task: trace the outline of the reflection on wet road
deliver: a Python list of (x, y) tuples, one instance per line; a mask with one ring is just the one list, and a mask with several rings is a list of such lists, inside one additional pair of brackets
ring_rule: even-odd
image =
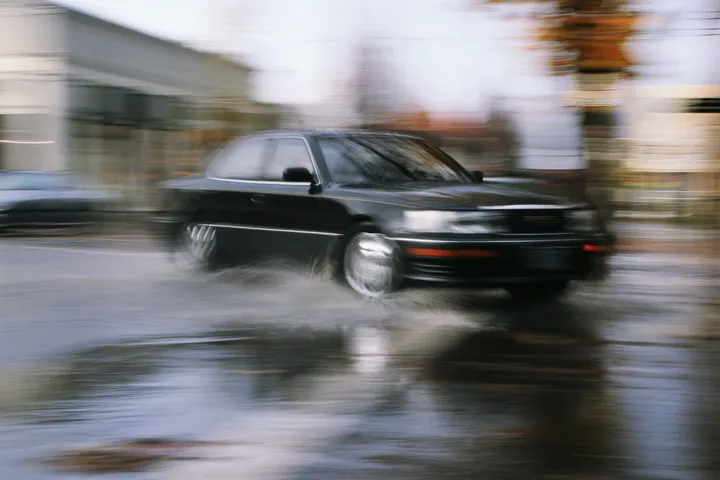
[(565, 302), (552, 305), (513, 305), (499, 293), (449, 298), (418, 291), (382, 304), (367, 304), (321, 279), (269, 271), (233, 271), (210, 278), (191, 278), (175, 273), (165, 257), (148, 248), (110, 250), (88, 245), (50, 249), (0, 243), (0, 381), (0, 479), (106, 478), (98, 474), (60, 473), (37, 461), (63, 448), (142, 438), (224, 441), (223, 445), (192, 447), (187, 454), (195, 459), (158, 463), (148, 471), (121, 474), (116, 478), (174, 480), (207, 478), (280, 479), (557, 478), (717, 478), (720, 473), (716, 452), (720, 446), (720, 382), (715, 367), (720, 359), (720, 345), (712, 339), (717, 285), (706, 261), (675, 255), (617, 256), (615, 273), (606, 284), (584, 286)]

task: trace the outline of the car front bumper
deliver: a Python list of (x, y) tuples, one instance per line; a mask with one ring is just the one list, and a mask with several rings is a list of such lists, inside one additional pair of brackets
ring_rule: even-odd
[(511, 284), (550, 281), (601, 280), (608, 274), (607, 261), (614, 248), (612, 237), (608, 234), (594, 234), (585, 236), (567, 235), (535, 235), (470, 239), (462, 238), (440, 238), (400, 237), (392, 239), (399, 245), (402, 255), (403, 276), (406, 283), (428, 283), (452, 286), (499, 286)]

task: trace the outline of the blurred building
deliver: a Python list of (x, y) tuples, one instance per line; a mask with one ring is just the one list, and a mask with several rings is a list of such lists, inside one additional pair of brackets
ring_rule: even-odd
[(717, 110), (694, 108), (710, 99), (719, 97), (720, 86), (644, 86), (636, 89), (629, 113), (631, 121), (628, 138), (628, 154), (624, 164), (625, 169), (622, 188), (619, 193), (618, 198), (630, 210), (653, 211), (660, 215), (698, 214), (712, 208), (711, 199), (720, 193), (718, 143), (720, 135)]
[(105, 184), (135, 191), (160, 178), (197, 171), (204, 152), (236, 133), (278, 126), (287, 111), (282, 107), (253, 101), (253, 71), (248, 65), (230, 58), (191, 49), (181, 44), (158, 38), (64, 7), (43, 1), (20, 0), (4, 3), (0, 9), (0, 154), (0, 168), (32, 170), (78, 170)]
[(518, 137), (518, 170), (534, 176), (539, 176), (565, 184), (582, 186), (587, 163), (582, 141), (582, 131), (577, 113), (577, 105), (556, 95), (534, 95), (513, 98), (511, 105)]

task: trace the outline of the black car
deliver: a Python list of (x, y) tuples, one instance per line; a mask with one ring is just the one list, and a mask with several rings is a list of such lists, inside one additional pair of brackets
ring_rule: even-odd
[(91, 225), (98, 221), (98, 213), (116, 197), (104, 191), (87, 187), (79, 176), (70, 172), (40, 171), (0, 171), (0, 230), (17, 230), (80, 227)]
[(408, 134), (368, 132), (271, 131), (236, 139), (213, 155), (204, 175), (167, 181), (162, 219), (163, 238), (177, 259), (194, 268), (211, 269), (268, 260), (291, 260), (310, 266), (327, 265), (338, 280), (364, 296), (377, 297), (407, 286), (425, 284), (465, 287), (505, 287), (513, 296), (550, 298), (561, 294), (571, 281), (600, 277), (613, 241), (594, 208), (584, 201), (563, 198), (519, 185), (485, 183), (480, 172), (471, 173), (438, 148), (419, 137)]

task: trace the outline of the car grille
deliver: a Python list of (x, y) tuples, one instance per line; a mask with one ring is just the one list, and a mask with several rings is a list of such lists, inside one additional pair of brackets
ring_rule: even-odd
[(509, 215), (508, 221), (509, 233), (516, 234), (548, 234), (563, 233), (565, 230), (565, 218), (562, 212), (550, 210), (521, 210), (512, 212)]

